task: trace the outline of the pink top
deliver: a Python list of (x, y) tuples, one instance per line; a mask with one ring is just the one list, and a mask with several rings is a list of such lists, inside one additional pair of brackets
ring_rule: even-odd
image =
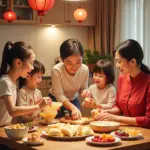
[(145, 74), (144, 72), (140, 72), (136, 77), (131, 79), (130, 75), (122, 75), (119, 77), (118, 84), (118, 88), (116, 100), (116, 106), (118, 106), (122, 112), (124, 116), (136, 117), (137, 124), (142, 127), (150, 128), (150, 74)]

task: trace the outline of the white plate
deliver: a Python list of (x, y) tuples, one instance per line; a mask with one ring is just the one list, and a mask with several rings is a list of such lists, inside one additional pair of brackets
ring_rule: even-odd
[(44, 125), (48, 125), (53, 124), (61, 122), (57, 119), (52, 120), (52, 122), (48, 123), (45, 122), (44, 119), (43, 120), (39, 120), (39, 123)]
[(32, 132), (37, 131), (38, 127), (36, 126), (34, 126), (31, 130), (30, 128), (28, 132)]
[(94, 136), (91, 136), (86, 138), (86, 142), (96, 145), (112, 145), (120, 142), (121, 140), (121, 139), (117, 137), (113, 137), (115, 138), (115, 141), (113, 142), (101, 142), (103, 143), (98, 142), (94, 142), (93, 143), (92, 138), (94, 138)]
[(40, 140), (42, 141), (34, 142), (28, 142), (28, 137), (26, 137), (22, 139), (22, 141), (29, 145), (33, 146), (37, 146), (45, 144), (44, 143), (44, 139), (41, 138)]
[(83, 139), (89, 136), (90, 136), (92, 135), (79, 136), (75, 136), (71, 137), (67, 136), (50, 136), (44, 131), (42, 131), (42, 134), (53, 139), (62, 140), (74, 140)]
[(140, 135), (134, 136), (119, 136), (114, 133), (116, 132), (111, 132), (110, 134), (114, 136), (118, 137), (122, 139), (127, 139), (127, 140), (141, 138), (142, 137), (142, 133), (138, 134)]

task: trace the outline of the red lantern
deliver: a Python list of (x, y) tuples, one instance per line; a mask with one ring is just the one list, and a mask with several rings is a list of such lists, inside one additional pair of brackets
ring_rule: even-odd
[(55, 2), (55, 0), (28, 0), (29, 4), (33, 10), (34, 10), (38, 11), (38, 16), (45, 16), (45, 11), (46, 11), (52, 8)]
[(12, 23), (12, 21), (16, 20), (17, 16), (16, 17), (16, 13), (11, 10), (7, 10), (9, 11), (6, 11), (3, 15), (4, 20), (9, 21), (7, 22)]
[(80, 23), (84, 21), (87, 17), (87, 13), (85, 9), (81, 8), (79, 8), (75, 10), (74, 13), (74, 18)]

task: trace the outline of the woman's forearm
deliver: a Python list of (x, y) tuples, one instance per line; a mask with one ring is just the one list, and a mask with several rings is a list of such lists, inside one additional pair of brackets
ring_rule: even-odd
[(65, 100), (63, 103), (63, 106), (69, 110), (71, 111), (75, 108), (73, 107), (77, 107), (73, 105), (69, 100)]
[(136, 121), (136, 118), (134, 117), (118, 116), (116, 116), (116, 120), (115, 121), (126, 124), (135, 126), (139, 126), (138, 125)]
[(120, 115), (121, 113), (120, 109), (118, 107), (114, 107), (110, 109), (108, 109), (104, 110), (108, 113), (115, 114), (116, 115)]

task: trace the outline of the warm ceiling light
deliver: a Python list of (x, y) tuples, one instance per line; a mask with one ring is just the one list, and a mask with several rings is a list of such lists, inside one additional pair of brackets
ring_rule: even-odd
[(87, 13), (85, 9), (81, 8), (79, 8), (75, 10), (74, 13), (74, 18), (80, 23), (84, 21), (87, 17)]

